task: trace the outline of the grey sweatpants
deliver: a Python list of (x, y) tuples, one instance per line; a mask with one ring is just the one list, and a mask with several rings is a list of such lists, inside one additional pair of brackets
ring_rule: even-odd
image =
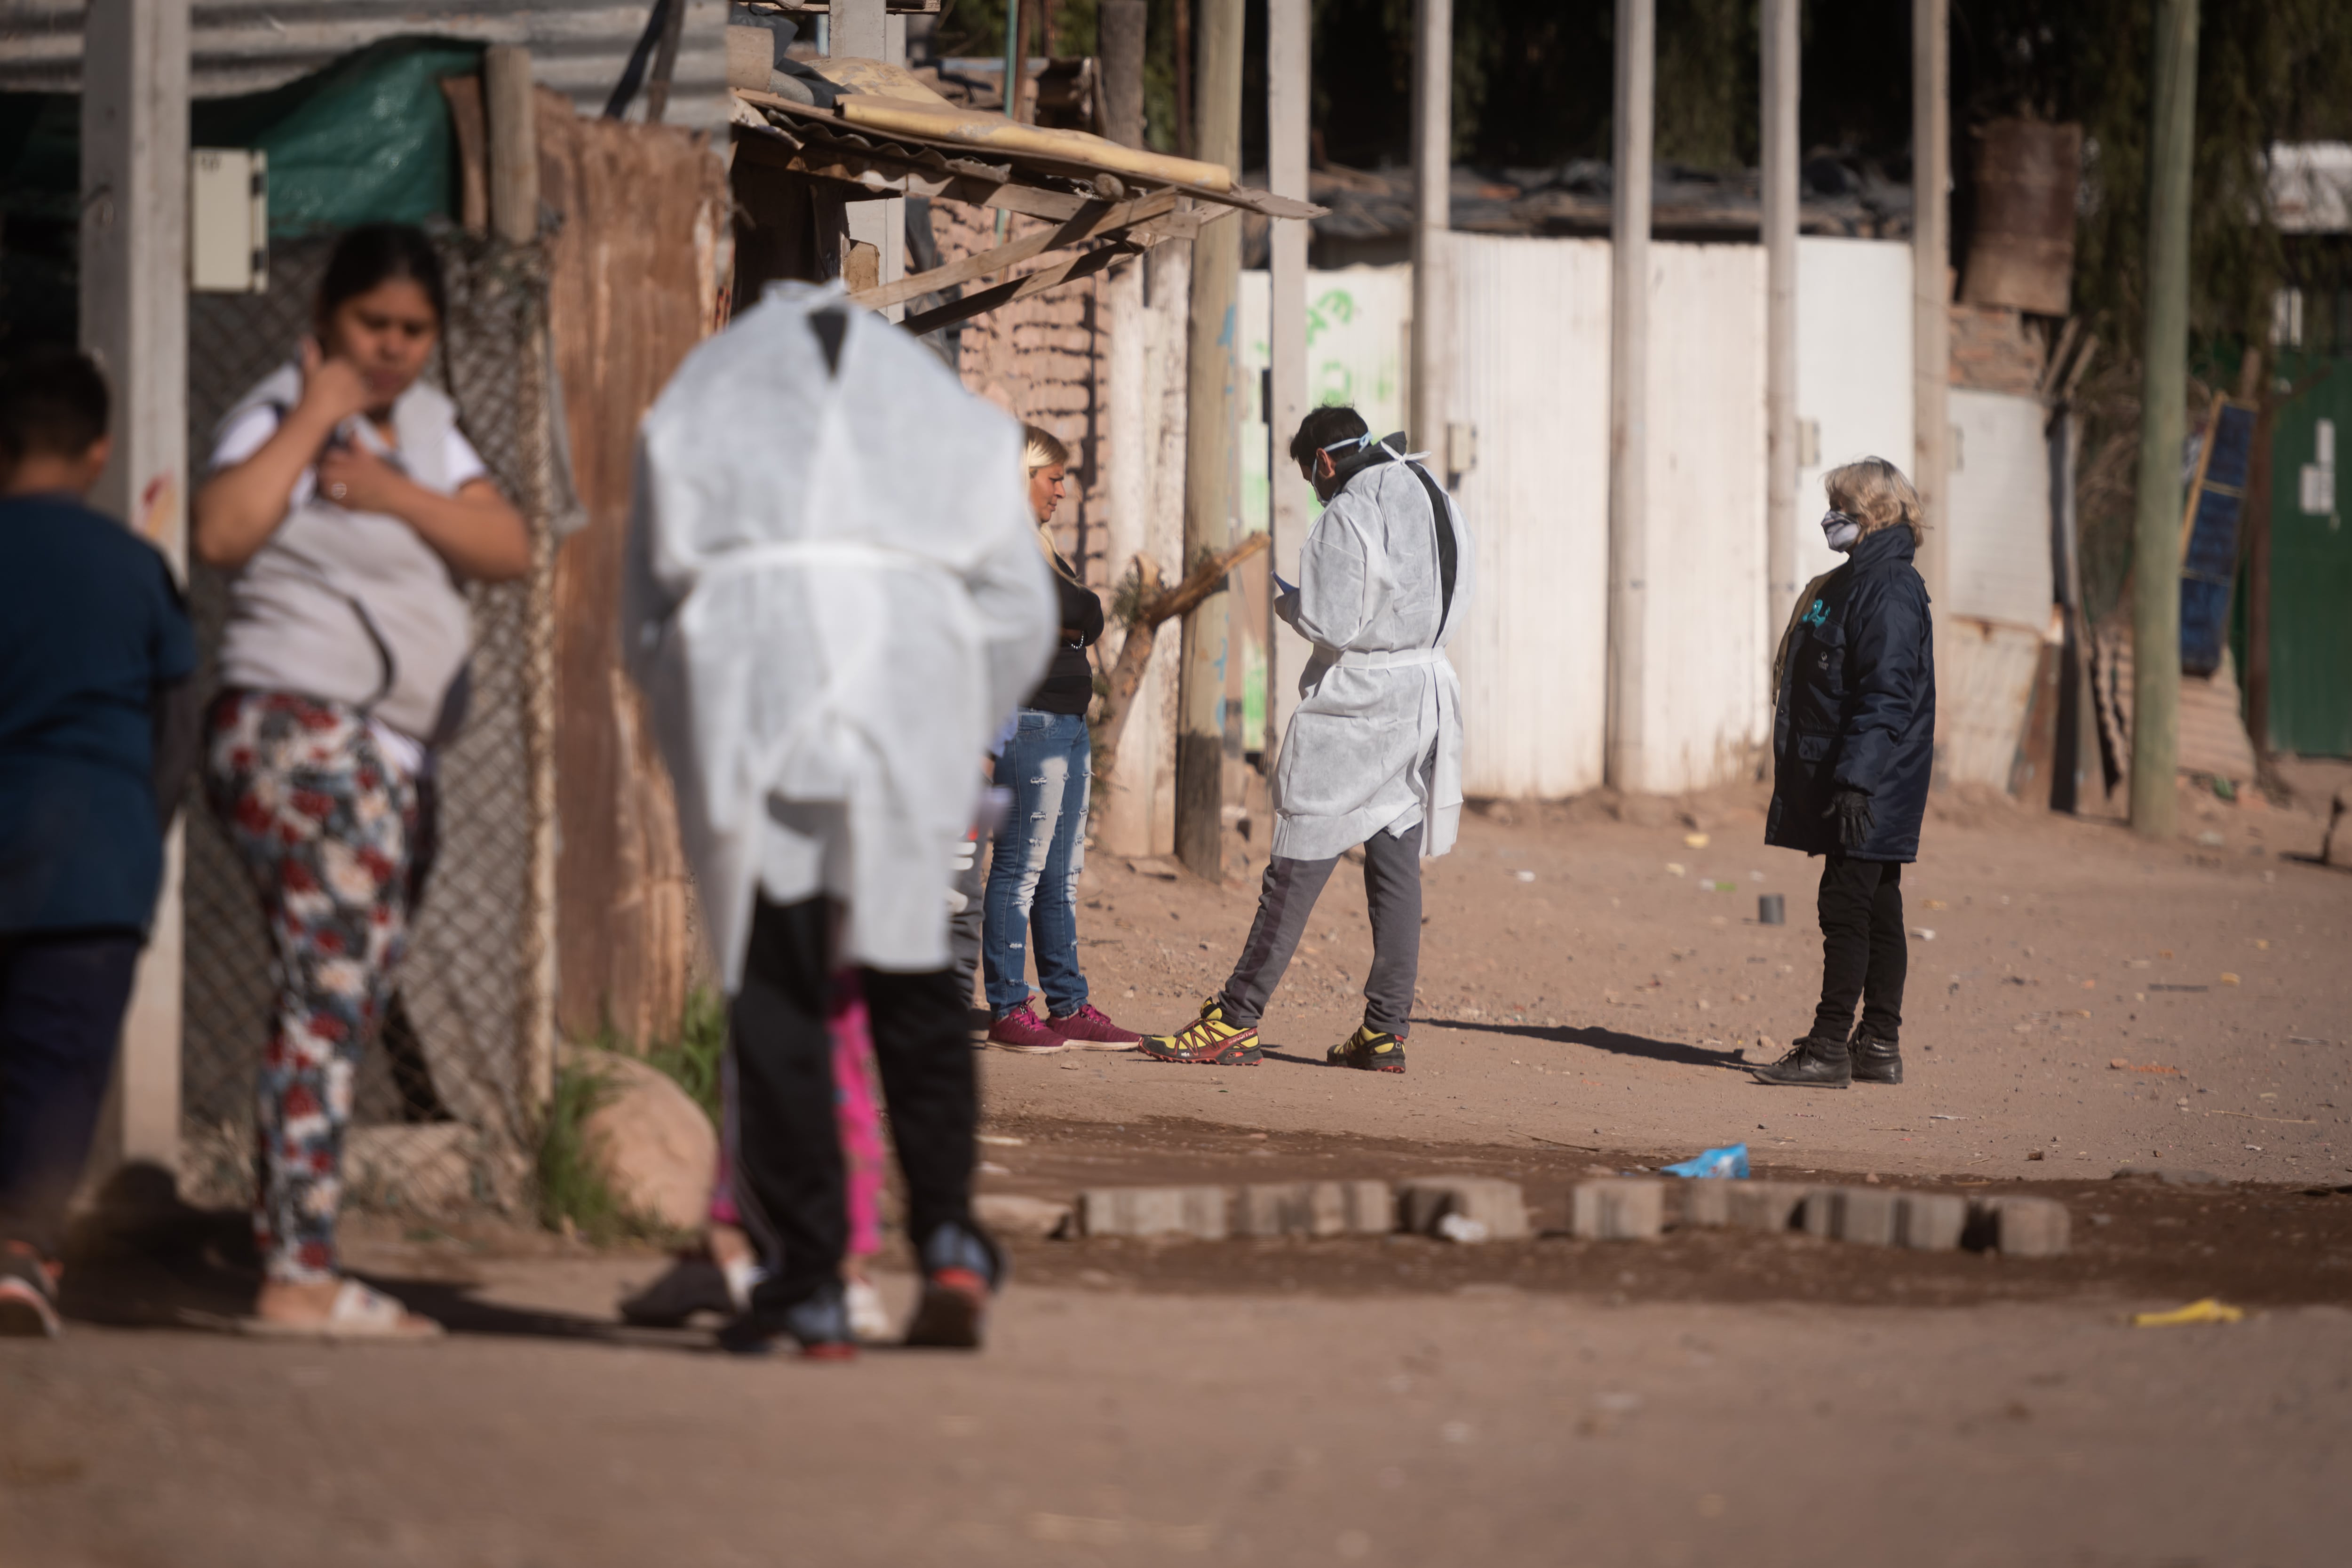
[[(1422, 902), (1420, 852), (1423, 828), (1418, 825), (1401, 837), (1377, 832), (1364, 846), (1364, 876), (1375, 954), (1365, 984), (1365, 1023), (1375, 1030), (1405, 1037), (1416, 982)], [(1255, 1026), (1291, 961), (1319, 894), (1339, 860), (1335, 858), (1315, 860), (1272, 858), (1264, 875), (1259, 906), (1248, 939), (1221, 996), (1225, 1021), (1242, 1026)]]

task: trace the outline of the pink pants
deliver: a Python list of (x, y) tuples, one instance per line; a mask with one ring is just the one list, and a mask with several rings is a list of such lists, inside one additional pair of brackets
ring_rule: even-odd
[[(855, 969), (845, 968), (835, 973), (828, 1026), (831, 1037), (837, 1125), (844, 1155), (848, 1226), (848, 1255), (853, 1258), (871, 1257), (880, 1251), (880, 1195), (883, 1180), (884, 1152), (872, 1073), (872, 1054), (866, 1005)], [(710, 1224), (740, 1226), (742, 1221), (732, 1196), (729, 1151), (722, 1142), (709, 1214)]]

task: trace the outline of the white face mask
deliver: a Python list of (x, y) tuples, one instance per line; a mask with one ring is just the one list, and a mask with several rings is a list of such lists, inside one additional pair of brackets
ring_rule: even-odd
[(1821, 522), (1829, 549), (1841, 553), (1850, 552), (1862, 535), (1862, 526), (1859, 521), (1847, 514), (1832, 510), (1824, 515)]

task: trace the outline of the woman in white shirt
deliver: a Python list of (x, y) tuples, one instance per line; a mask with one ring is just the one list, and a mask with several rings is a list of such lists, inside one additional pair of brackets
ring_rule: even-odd
[(429, 239), (411, 226), (371, 225), (346, 233), (331, 258), (300, 357), (264, 380), (227, 416), (192, 511), (195, 554), (229, 575), (230, 608), (218, 653), (223, 689), (208, 717), (206, 782), (211, 803), (254, 876), (277, 954), (279, 994), (257, 1096), (258, 1190), (255, 1224), (267, 1273), (250, 1328), (257, 1332), (323, 1337), (429, 1337), (439, 1328), (338, 1271), (334, 1237), (342, 1145), (360, 1054), (384, 1019), (430, 842), (432, 754), (462, 721), (470, 631), (463, 582), (510, 580), (530, 570), (529, 531), (458, 428), (450, 399), (419, 380), (444, 326), (444, 289)]

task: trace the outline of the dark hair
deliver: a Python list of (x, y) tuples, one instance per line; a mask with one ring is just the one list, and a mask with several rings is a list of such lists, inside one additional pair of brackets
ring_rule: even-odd
[(446, 322), (446, 298), (440, 262), (430, 240), (421, 228), (405, 224), (373, 223), (349, 229), (338, 241), (318, 289), (317, 314), (321, 322), (347, 301), (394, 279), (414, 281), (426, 295), (437, 322)]
[(1369, 427), (1362, 416), (1350, 406), (1337, 405), (1317, 406), (1305, 416), (1288, 448), (1293, 460), (1303, 468), (1311, 466), (1317, 453), (1332, 444), (1368, 435)]
[(72, 458), (81, 457), (108, 434), (110, 398), (107, 382), (96, 363), (86, 353), (57, 345), (26, 350), (0, 371), (0, 457), (12, 465), (35, 454)]

